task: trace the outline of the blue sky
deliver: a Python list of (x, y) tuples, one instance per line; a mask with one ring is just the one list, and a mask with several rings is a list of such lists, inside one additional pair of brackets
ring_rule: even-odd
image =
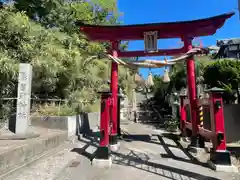
[[(233, 11), (237, 12), (238, 5), (237, 0), (118, 0), (118, 7), (120, 12), (123, 12), (123, 17), (120, 19), (126, 24), (154, 23), (155, 22), (172, 22), (177, 21), (192, 20), (196, 19), (205, 18)], [(223, 27), (213, 36), (201, 37), (204, 46), (215, 45), (217, 39), (229, 38), (233, 38), (240, 37), (240, 22), (239, 15), (240, 14), (236, 13), (236, 15), (227, 21)], [(179, 39), (173, 39), (171, 40), (164, 40), (160, 41), (159, 48), (175, 48), (179, 46)], [(139, 42), (132, 42), (129, 46), (129, 50), (143, 49), (143, 43)], [(145, 78), (148, 75), (149, 69), (141, 69), (140, 72)], [(163, 74), (163, 69), (152, 69), (153, 74)], [(155, 58), (162, 59), (162, 57), (157, 57)]]

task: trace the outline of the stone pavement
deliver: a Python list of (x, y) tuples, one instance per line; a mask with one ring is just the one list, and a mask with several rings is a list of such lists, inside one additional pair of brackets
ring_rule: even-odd
[(61, 171), (67, 167), (69, 162), (74, 159), (77, 158), (77, 154), (70, 151), (74, 148), (74, 144), (65, 143), (64, 144), (56, 149), (49, 155), (45, 156), (31, 164), (21, 168), (18, 170), (8, 174), (8, 175), (1, 178), (0, 179), (3, 180), (51, 180), (58, 175)]
[(178, 180), (236, 180), (240, 179), (240, 174), (217, 172), (210, 170), (205, 163), (200, 163), (182, 148), (175, 139), (163, 130), (155, 130), (152, 127), (140, 124), (129, 122), (123, 122), (122, 129), (124, 134), (121, 143), (120, 151), (112, 154), (113, 160), (113, 164), (111, 168), (99, 168), (91, 166), (90, 158), (91, 160), (94, 156), (97, 146), (97, 139), (90, 137), (85, 137), (65, 149), (60, 151), (54, 155), (41, 160), (37, 163), (26, 168), (14, 176), (7, 178), (7, 180), (17, 179), (22, 180), (42, 180), (40, 179), (49, 180), (115, 180), (152, 180), (157, 179), (163, 180), (167, 179)]
[(113, 153), (113, 164), (111, 168), (107, 169), (102, 169), (90, 166), (90, 159), (93, 158), (97, 145), (94, 139), (88, 138), (82, 138), (78, 145), (77, 151), (80, 155), (74, 164), (69, 166), (55, 179), (62, 180), (111, 180), (115, 179), (120, 180), (140, 180), (138, 179), (149, 180), (159, 179), (163, 180), (167, 179), (180, 180), (222, 180), (229, 179), (227, 180), (240, 179), (240, 174), (217, 172), (210, 170), (205, 163), (200, 163), (182, 148), (179, 143), (171, 138), (168, 133), (163, 130), (155, 131), (152, 127), (140, 124), (130, 123), (122, 125), (124, 134), (120, 149), (117, 153)]
[[(10, 173), (14, 171), (27, 163), (34, 161), (39, 158), (40, 158), (45, 154), (53, 150), (63, 144), (68, 138), (68, 133), (65, 131), (50, 129), (35, 127), (31, 127), (32, 132), (34, 132), (39, 135), (35, 138), (32, 136), (30, 137), (13, 135), (7, 131), (1, 136), (0, 145), (0, 179)], [(3, 132), (5, 131), (0, 131)]]

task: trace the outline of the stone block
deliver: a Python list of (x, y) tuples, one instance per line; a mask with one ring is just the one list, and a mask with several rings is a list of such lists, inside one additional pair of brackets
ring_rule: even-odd
[(92, 161), (92, 165), (100, 168), (110, 168), (112, 165), (112, 159), (110, 155), (108, 159), (100, 159), (94, 158)]
[(236, 166), (232, 165), (221, 165), (215, 164), (211, 161), (208, 161), (208, 164), (210, 168), (218, 172), (223, 172), (234, 173), (238, 173), (238, 168)]

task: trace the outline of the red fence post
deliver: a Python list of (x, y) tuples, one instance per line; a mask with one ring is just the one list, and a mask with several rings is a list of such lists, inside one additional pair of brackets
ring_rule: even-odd
[(186, 116), (186, 109), (184, 104), (184, 100), (187, 96), (184, 94), (180, 94), (180, 108), (179, 106), (180, 110), (179, 108), (180, 112), (180, 127), (182, 134), (183, 137), (187, 136), (186, 135), (186, 131), (185, 122), (187, 117)]
[(109, 119), (110, 113), (109, 109), (111, 101), (111, 95), (113, 95), (109, 92), (105, 91), (106, 92), (98, 92), (101, 93), (101, 109), (100, 126), (100, 141), (99, 146), (97, 150), (95, 159), (109, 159), (109, 151), (108, 147), (109, 143)]
[(224, 90), (219, 88), (213, 88), (207, 91), (211, 92), (210, 93), (211, 106), (211, 121), (212, 131), (215, 135), (213, 139), (212, 138), (213, 148), (210, 155), (210, 159), (214, 164), (221, 165), (231, 165), (231, 163), (230, 152), (226, 150), (226, 140), (224, 122), (224, 116), (223, 107), (222, 94)]

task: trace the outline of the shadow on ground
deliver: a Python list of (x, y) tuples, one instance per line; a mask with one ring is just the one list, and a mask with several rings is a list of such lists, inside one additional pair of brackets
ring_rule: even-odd
[(216, 178), (207, 176), (192, 172), (176, 168), (160, 164), (155, 163), (138, 156), (137, 152), (131, 151), (126, 155), (119, 153), (113, 153), (113, 154), (115, 157), (113, 161), (113, 163), (126, 166), (130, 166), (138, 169), (144, 171), (151, 173), (174, 180), (183, 179), (188, 179), (192, 178), (202, 180), (221, 180)]
[(230, 151), (232, 155), (236, 157), (236, 158), (240, 160), (240, 146), (228, 146), (227, 149), (228, 150)]
[[(90, 160), (91, 160), (95, 157), (97, 148), (99, 143), (99, 139), (98, 141), (99, 136), (99, 132), (91, 132), (87, 134), (78, 139), (79, 141), (78, 147), (72, 149), (71, 152), (75, 152), (86, 157)], [(90, 150), (89, 149), (88, 151), (89, 147), (91, 147)]]
[[(162, 133), (160, 137), (160, 135), (153, 135), (151, 136), (156, 136), (160, 142), (152, 141), (150, 135), (136, 134), (132, 135), (126, 132), (124, 132), (122, 136), (122, 140), (125, 141), (129, 142), (134, 141), (141, 141), (154, 144), (161, 145), (167, 153), (168, 154), (161, 154), (161, 157), (164, 158), (169, 158), (181, 161), (198, 165), (205, 167), (209, 167), (207, 163), (203, 163), (201, 162), (196, 158), (183, 147), (179, 141), (180, 140), (179, 136), (169, 133)], [(170, 149), (171, 148), (176, 148), (182, 151), (188, 158), (189, 159), (182, 158), (175, 155), (174, 154)], [(176, 145), (166, 144), (163, 139), (163, 137), (173, 140)]]
[[(157, 162), (152, 162), (147, 153), (140, 153), (132, 150), (128, 150), (127, 153), (123, 153), (120, 148), (120, 152), (112, 152), (113, 160), (113, 164), (117, 165), (134, 167), (139, 170), (143, 171), (163, 177), (175, 180), (181, 179), (182, 180), (188, 179), (190, 180), (191, 178), (201, 180), (221, 180), (219, 179), (203, 175), (198, 173), (185, 170), (165, 165), (156, 163)], [(206, 164), (200, 162), (196, 159), (182, 147), (178, 140), (177, 136), (172, 135), (166, 133), (161, 136), (159, 135), (155, 135), (159, 140), (159, 142), (155, 142), (151, 141), (151, 137), (148, 135), (132, 135), (126, 132), (123, 132), (122, 145), (125, 143), (130, 143), (133, 141), (142, 141), (148, 143), (154, 143), (163, 146), (167, 154), (162, 156), (162, 158), (169, 158), (199, 165), (206, 167)], [(79, 143), (81, 144), (81, 147), (74, 148), (72, 151), (76, 152), (86, 157), (90, 160), (94, 158), (96, 150), (98, 146), (98, 133), (91, 133), (79, 139)], [(189, 158), (189, 160), (182, 158), (177, 157), (173, 154), (169, 148), (170, 144), (165, 144), (163, 137), (165, 137), (173, 140), (176, 144), (175, 148), (178, 148), (184, 152)], [(88, 151), (89, 147), (94, 147), (95, 150), (90, 152)]]

